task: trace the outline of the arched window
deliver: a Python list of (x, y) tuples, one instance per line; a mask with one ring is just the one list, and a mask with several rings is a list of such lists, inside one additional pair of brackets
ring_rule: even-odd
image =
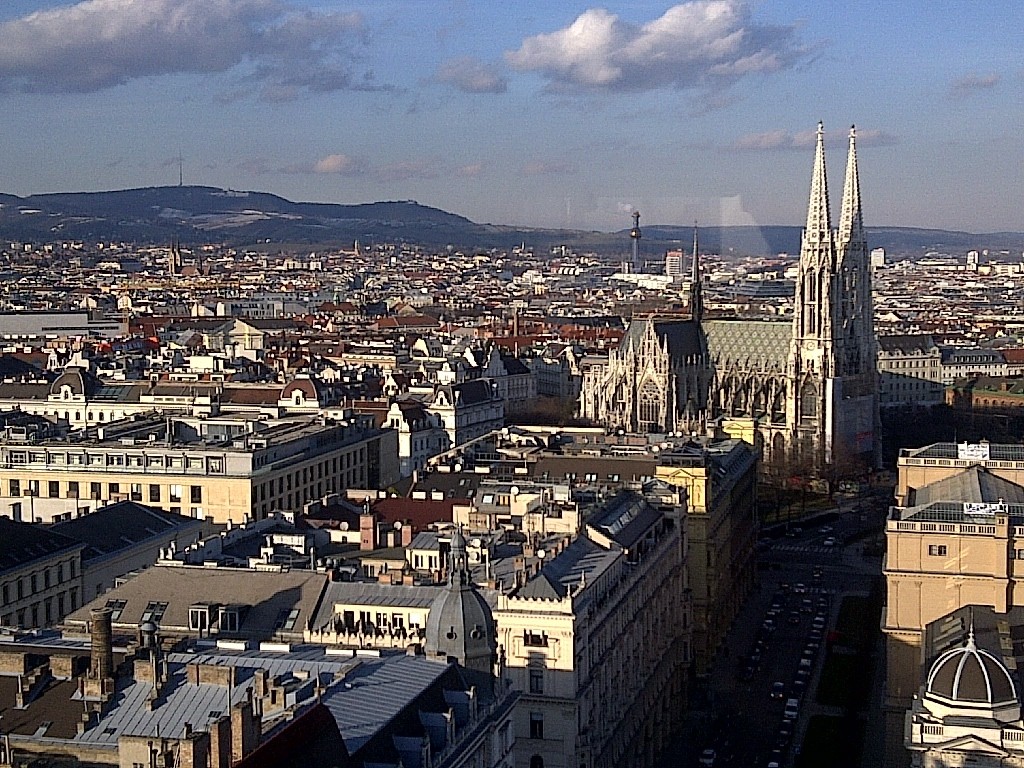
[(661, 415), (664, 404), (661, 389), (652, 381), (648, 380), (642, 385), (638, 394), (638, 417), (640, 424), (640, 429), (650, 431), (661, 427)]
[(818, 390), (812, 382), (806, 382), (801, 389), (800, 394), (800, 423), (805, 426), (813, 424), (818, 419)]

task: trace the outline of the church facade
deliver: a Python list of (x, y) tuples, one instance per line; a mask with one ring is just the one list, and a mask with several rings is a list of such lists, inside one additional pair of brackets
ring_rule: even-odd
[(767, 465), (818, 475), (873, 465), (878, 439), (878, 393), (870, 266), (862, 218), (855, 131), (851, 129), (839, 227), (832, 228), (825, 161), (823, 128), (819, 123), (806, 226), (803, 232), (792, 320), (705, 319), (696, 235), (691, 272), (691, 316), (688, 320), (651, 317), (631, 320), (621, 344), (609, 354), (607, 362), (592, 365), (585, 371), (580, 400), (580, 415), (608, 427), (638, 432), (681, 433), (705, 430), (709, 424), (730, 425), (755, 436)]

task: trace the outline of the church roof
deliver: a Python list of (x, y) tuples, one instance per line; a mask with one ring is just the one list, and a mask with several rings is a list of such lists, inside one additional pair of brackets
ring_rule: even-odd
[(949, 650), (937, 659), (929, 672), (926, 689), (927, 694), (958, 703), (996, 705), (1017, 702), (1015, 685), (1007, 668), (991, 653), (976, 646), (972, 629), (965, 646)]
[(682, 358), (700, 355), (704, 352), (699, 324), (690, 319), (678, 320), (659, 320), (651, 318), (630, 321), (625, 335), (620, 344), (620, 349), (626, 349), (631, 341), (635, 347), (639, 346), (641, 340), (646, 331), (649, 324), (653, 323), (654, 329), (660, 341), (667, 344), (670, 356), (674, 358)]
[(751, 365), (759, 367), (774, 364), (784, 367), (788, 358), (793, 332), (793, 327), (791, 321), (723, 320), (705, 320), (702, 324), (707, 337), (708, 348), (713, 360), (720, 363), (730, 361), (750, 361)]

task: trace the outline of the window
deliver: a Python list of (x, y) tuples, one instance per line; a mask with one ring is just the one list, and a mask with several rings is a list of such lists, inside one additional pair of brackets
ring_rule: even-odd
[(192, 605), (189, 610), (189, 629), (195, 631), (203, 632), (209, 629), (210, 621), (210, 607), (206, 605)]
[(2, 587), (2, 604), (7, 605), (10, 601), (10, 585), (6, 582)]
[(168, 606), (168, 602), (162, 602), (150, 601), (142, 615), (140, 623), (151, 621), (154, 623), (159, 624)]
[[(112, 609), (111, 621), (118, 621), (126, 606), (127, 601), (122, 599), (107, 600), (106, 607)], [(75, 596), (75, 591), (72, 589), (72, 610), (74, 610), (76, 601)]]
[(52, 481), (48, 481), (48, 498), (58, 498), (60, 494), (60, 485), (59, 481), (50, 480)]
[(220, 632), (238, 632), (240, 624), (240, 610), (238, 606), (222, 606), (219, 612), (218, 626)]
[(532, 712), (530, 714), (530, 739), (544, 739), (544, 718), (542, 713)]
[(102, 494), (101, 489), (101, 483), (97, 482), (90, 482), (90, 498), (94, 500), (99, 500)]
[(947, 545), (929, 545), (928, 550), (928, 554), (931, 556), (947, 556)]
[(532, 694), (543, 694), (543, 684), (544, 670), (536, 668), (529, 668), (529, 692)]
[(79, 496), (79, 481), (69, 481), (68, 484), (67, 496), (70, 498), (77, 499)]
[(30, 594), (35, 594), (38, 590), (38, 576), (36, 573), (32, 573), (30, 579)]
[(182, 497), (182, 485), (170, 485), (170, 502), (180, 502)]
[(159, 503), (161, 499), (160, 488), (159, 484), (149, 484), (149, 494), (148, 498), (151, 503)]
[(546, 633), (538, 632), (531, 630), (524, 630), (524, 637), (523, 639), (524, 645), (534, 647), (547, 647), (548, 643), (548, 639)]
[(132, 501), (141, 502), (143, 499), (143, 493), (142, 489), (143, 487), (141, 483), (132, 483), (130, 487), (130, 497)]
[(120, 493), (119, 483), (109, 483), (109, 498), (113, 499), (116, 495)]
[(201, 504), (203, 500), (202, 497), (202, 486), (192, 485), (190, 488), (190, 502), (193, 504)]
[(295, 626), (300, 610), (296, 608), (291, 609), (285, 608), (279, 612), (274, 629), (277, 630), (293, 630)]
[(1015, 552), (1015, 556), (1014, 554), (1015, 559), (1024, 560), (1024, 549), (1016, 549)]

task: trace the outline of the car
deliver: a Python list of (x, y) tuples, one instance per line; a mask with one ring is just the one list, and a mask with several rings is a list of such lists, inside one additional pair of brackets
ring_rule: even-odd
[(788, 746), (793, 736), (793, 730), (792, 725), (784, 720), (777, 734), (777, 743), (782, 746)]
[(812, 628), (816, 630), (823, 630), (825, 623), (825, 618), (818, 616), (820, 617), (815, 617), (812, 623)]
[(799, 594), (806, 593), (807, 589), (803, 583), (797, 583), (793, 585), (793, 592)]
[(800, 624), (800, 613), (794, 611), (789, 614), (788, 618), (788, 622), (793, 625)]
[(823, 546), (828, 547), (835, 547), (837, 544), (837, 540), (833, 537), (829, 537), (823, 540)]
[(813, 640), (809, 640), (806, 646), (806, 650), (816, 654), (820, 648), (820, 642)]
[(797, 670), (796, 675), (797, 680), (802, 680), (806, 681), (810, 676), (810, 667), (802, 667)]
[(828, 525), (824, 525), (819, 528), (818, 532), (822, 534), (828, 534), (833, 532), (833, 527)]
[(787, 582), (783, 582), (779, 584), (779, 590), (783, 593), (788, 593), (790, 589), (790, 584)]
[(760, 664), (762, 656), (761, 650), (755, 648), (748, 656), (749, 663), (755, 667)]
[(762, 624), (762, 629), (770, 633), (775, 631), (776, 627), (774, 620), (769, 618), (764, 620)]
[(785, 684), (777, 681), (772, 684), (770, 695), (771, 699), (783, 699), (785, 696)]
[(814, 642), (820, 642), (822, 639), (822, 631), (819, 629), (812, 629), (808, 636), (808, 640)]
[(794, 695), (801, 696), (806, 691), (807, 683), (806, 679), (801, 677), (797, 677), (791, 686), (791, 691)]
[(801, 612), (804, 613), (809, 614), (814, 612), (814, 608), (812, 602), (808, 597), (802, 600), (800, 608)]
[(705, 768), (712, 768), (715, 764), (717, 756), (716, 750), (712, 748), (708, 748), (703, 751), (699, 759), (699, 764)]
[(799, 700), (796, 698), (789, 698), (786, 702), (783, 714), (785, 720), (796, 720), (799, 714)]
[(821, 580), (824, 575), (824, 569), (819, 566), (814, 568), (813, 573), (813, 578), (816, 580)]

